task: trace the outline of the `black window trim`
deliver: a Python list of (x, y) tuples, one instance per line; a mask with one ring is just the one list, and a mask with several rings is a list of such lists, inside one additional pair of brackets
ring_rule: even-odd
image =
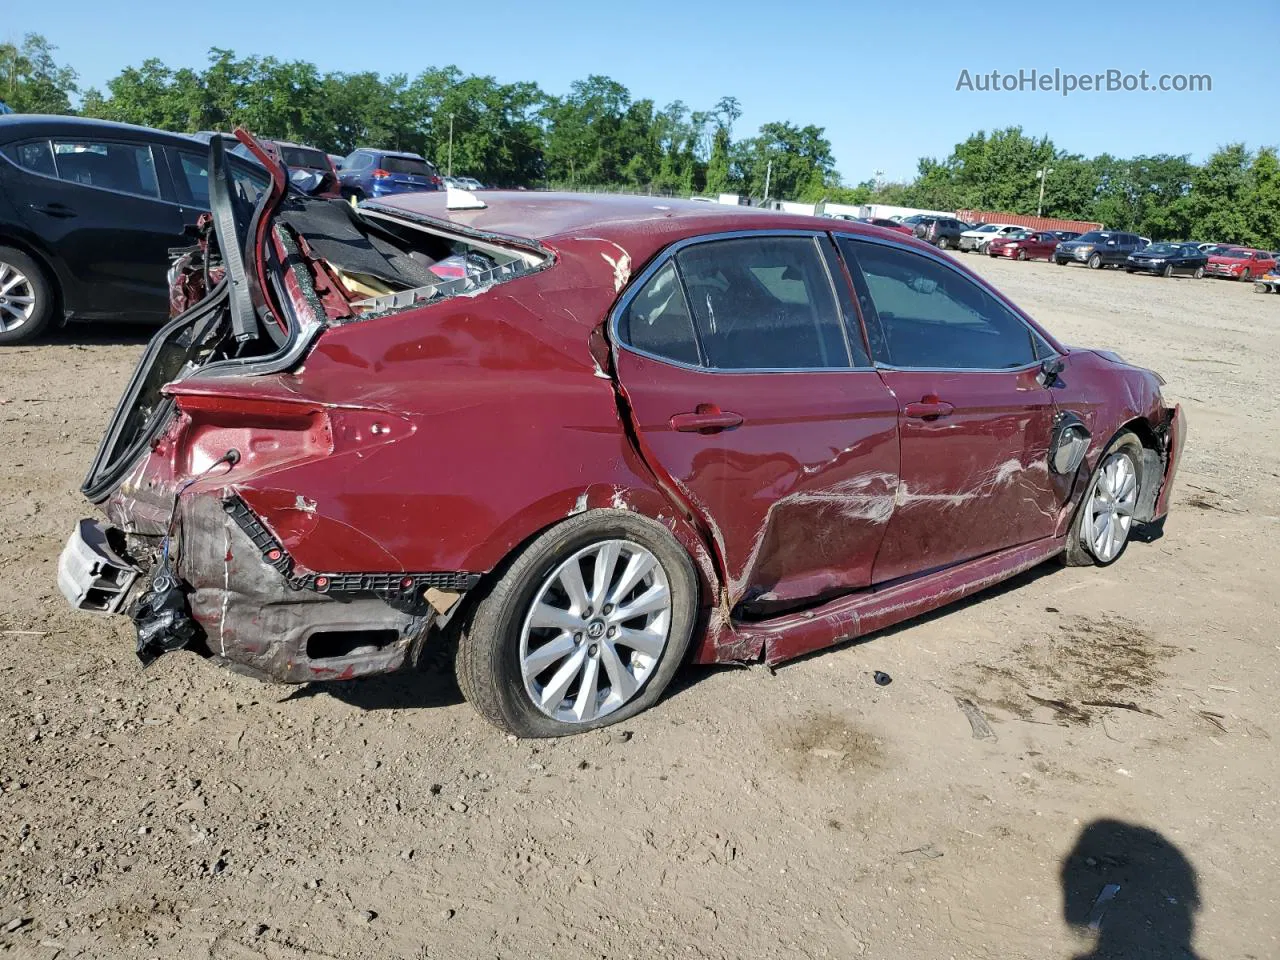
[[(967, 274), (945, 256), (929, 250), (922, 250), (890, 239), (842, 231), (832, 231), (837, 241), (842, 238), (890, 247), (931, 260), (956, 274), (962, 279), (976, 284), (1008, 309), (1027, 331), (1030, 339), (1034, 359), (1025, 365), (1014, 367), (981, 368), (975, 367), (938, 367), (900, 366), (879, 362), (872, 355), (871, 362), (874, 369), (892, 372), (983, 373), (1019, 373), (1040, 367), (1046, 359), (1064, 356), (1056, 351), (1052, 343), (1016, 306), (997, 290), (980, 278)], [(1040, 357), (1038, 346), (1040, 342), (1051, 351), (1050, 357)], [(846, 268), (850, 270), (862, 268), (856, 261), (846, 259)], [(857, 304), (856, 289), (853, 302)]]
[[(129, 198), (159, 203), (181, 208), (193, 206), (179, 201), (173, 185), (169, 179), (170, 173), (166, 151), (171, 147), (178, 149), (184, 148), (165, 143), (155, 143), (139, 140), (130, 140), (116, 137), (90, 139), (82, 138), (78, 142), (95, 143), (109, 143), (130, 146), (146, 146), (151, 152), (159, 196), (146, 195), (63, 179), (60, 175), (52, 176), (20, 165), (1, 150), (0, 158), (26, 175), (50, 180), (54, 182)], [(60, 140), (57, 134), (20, 140), (15, 140), (2, 146), (7, 147), (42, 142), (48, 145), (57, 171), (57, 157), (52, 145)], [(157, 160), (158, 151), (163, 160)], [(166, 194), (167, 187), (171, 194)]]
[[(760, 229), (754, 230), (729, 231), (684, 238), (665, 247), (632, 281), (611, 310), (607, 327), (615, 349), (624, 349), (636, 355), (672, 366), (707, 374), (733, 375), (750, 374), (841, 373), (874, 373), (874, 363), (868, 354), (869, 365), (859, 367), (853, 363), (849, 324), (858, 324), (858, 337), (862, 336), (860, 318), (847, 316), (838, 285), (847, 281), (833, 275), (829, 258), (817, 251), (829, 283), (832, 300), (835, 305), (846, 351), (847, 366), (803, 367), (756, 367), (726, 368), (690, 364), (634, 347), (621, 336), (620, 321), (623, 313), (652, 277), (682, 250), (694, 245), (725, 240), (771, 237), (799, 237), (832, 244), (832, 232), (820, 229)], [(705, 356), (696, 323), (690, 317), (700, 358)], [(682, 287), (684, 280), (677, 260), (674, 265)]]

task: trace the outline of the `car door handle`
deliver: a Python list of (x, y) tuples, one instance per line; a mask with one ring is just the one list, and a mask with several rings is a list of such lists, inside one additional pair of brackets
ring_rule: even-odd
[(30, 204), (31, 209), (49, 216), (57, 218), (73, 218), (77, 216), (75, 211), (63, 204), (57, 202), (53, 202), (48, 204)]
[(721, 411), (717, 408), (713, 410), (701, 411), (677, 414), (672, 416), (670, 422), (673, 429), (682, 432), (697, 432), (721, 430), (734, 428), (742, 424), (744, 419), (742, 415), (727, 411)]
[(950, 415), (954, 410), (954, 406), (948, 402), (942, 401), (935, 397), (927, 396), (919, 401), (907, 403), (904, 408), (905, 416), (916, 419), (936, 419)]

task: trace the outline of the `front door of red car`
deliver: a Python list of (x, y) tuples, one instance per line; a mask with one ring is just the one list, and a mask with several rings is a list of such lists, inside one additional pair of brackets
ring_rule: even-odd
[(891, 515), (898, 478), (897, 404), (869, 362), (858, 329), (844, 320), (854, 312), (846, 290), (832, 282), (840, 266), (827, 236), (790, 232), (708, 239), (683, 246), (642, 275), (616, 313), (617, 373), (629, 399), (641, 445), (653, 468), (698, 517), (727, 569), (729, 603), (738, 613), (762, 615), (870, 585), (874, 560)]
[(980, 284), (938, 258), (870, 241), (842, 239), (878, 369), (899, 403), (901, 462), (896, 507), (873, 571), (873, 580), (880, 584), (1053, 535), (1061, 493), (1049, 479), (1047, 459), (1055, 413), (1052, 395), (1038, 381), (1040, 340), (1023, 320)]

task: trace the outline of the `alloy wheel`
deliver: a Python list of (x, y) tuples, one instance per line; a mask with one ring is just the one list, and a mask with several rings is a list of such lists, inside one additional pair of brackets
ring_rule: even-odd
[(644, 547), (629, 540), (612, 539), (588, 545), (555, 568), (537, 588), (521, 631), (519, 655), (525, 690), (534, 706), (549, 718), (566, 723), (587, 723), (613, 712), (633, 699), (656, 669), (667, 646), (672, 617), (672, 595), (667, 576), (656, 556)]
[(1117, 557), (1127, 541), (1132, 524), (1138, 492), (1138, 479), (1132, 458), (1124, 451), (1117, 451), (1106, 458), (1101, 466), (1086, 509), (1083, 537), (1091, 554), (1101, 563), (1109, 563)]
[(13, 265), (0, 261), (0, 332), (7, 332), (15, 330), (27, 323), (36, 310), (35, 293), (30, 279)]

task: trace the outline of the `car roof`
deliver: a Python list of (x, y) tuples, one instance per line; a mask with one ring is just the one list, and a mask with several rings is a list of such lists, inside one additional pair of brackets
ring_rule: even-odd
[(425, 162), (425, 158), (421, 155), (416, 153), (369, 147), (357, 147), (351, 153), (362, 152), (373, 153), (384, 156), (397, 157), (420, 160)]
[(28, 114), (0, 114), (0, 140), (8, 141), (28, 137), (55, 136), (61, 134), (79, 137), (125, 135), (132, 137), (164, 141), (176, 144), (190, 144), (195, 138), (191, 135), (168, 132), (147, 127), (91, 118), (56, 115)]
[[(451, 224), (467, 230), (518, 239), (533, 240), (554, 247), (557, 240), (596, 239), (617, 245), (628, 255), (635, 270), (668, 245), (686, 238), (725, 232), (774, 229), (781, 230), (835, 231), (878, 237), (889, 235), (888, 229), (849, 221), (836, 221), (811, 215), (791, 214), (753, 207), (641, 196), (522, 191), (487, 191), (484, 195), (485, 208), (448, 210), (445, 192), (418, 192), (392, 195), (368, 203)], [(895, 241), (932, 251), (932, 246), (894, 232)]]

